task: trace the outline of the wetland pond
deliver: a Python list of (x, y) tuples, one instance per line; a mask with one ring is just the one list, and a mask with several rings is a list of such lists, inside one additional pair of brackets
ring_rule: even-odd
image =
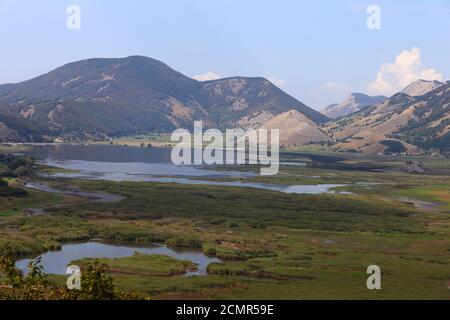
[[(213, 262), (222, 262), (218, 258), (206, 256), (201, 250), (170, 248), (164, 245), (156, 244), (153, 246), (136, 246), (120, 244), (114, 244), (91, 241), (91, 242), (68, 244), (63, 245), (60, 251), (49, 251), (41, 255), (42, 259), (42, 264), (44, 272), (48, 274), (53, 274), (62, 275), (66, 274), (66, 268), (70, 265), (71, 261), (78, 260), (84, 258), (119, 258), (132, 256), (136, 252), (144, 254), (152, 254), (165, 255), (180, 260), (186, 260), (195, 263), (197, 266), (196, 270), (187, 271), (184, 276), (201, 276), (207, 274), (206, 270), (208, 265)], [(16, 267), (26, 273), (28, 272), (27, 266), (31, 260), (27, 258), (16, 261)]]

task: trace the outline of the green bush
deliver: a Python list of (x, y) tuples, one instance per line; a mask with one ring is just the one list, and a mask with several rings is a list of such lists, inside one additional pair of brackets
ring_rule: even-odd
[(110, 300), (133, 299), (139, 299), (139, 295), (117, 291), (114, 286), (112, 277), (106, 275), (107, 269), (107, 265), (97, 263), (91, 264), (86, 266), (81, 275), (81, 290), (70, 290), (64, 287), (51, 286), (43, 269), (40, 258), (31, 261), (28, 266), (29, 273), (25, 276), (15, 268), (15, 256), (12, 250), (0, 258), (0, 271), (4, 274), (2, 286), (0, 286), (0, 300)]
[(187, 238), (178, 237), (174, 238), (171, 238), (166, 241), (166, 245), (174, 247), (178, 247), (195, 248), (202, 248), (202, 244), (201, 240), (194, 238)]

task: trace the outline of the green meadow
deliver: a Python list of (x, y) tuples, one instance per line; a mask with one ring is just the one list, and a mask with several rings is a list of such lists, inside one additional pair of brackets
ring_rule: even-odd
[[(359, 170), (365, 159), (351, 159), (357, 165), (353, 169), (288, 166), (282, 168), (276, 177), (255, 177), (248, 180), (287, 184), (341, 183), (349, 185), (340, 189), (350, 194), (288, 194), (272, 191), (233, 187), (144, 182), (116, 182), (85, 180), (46, 180), (54, 187), (76, 186), (82, 190), (120, 194), (126, 198), (118, 203), (95, 203), (87, 199), (49, 194), (30, 190), (26, 199), (0, 198), (0, 251), (7, 247), (14, 248), (19, 256), (37, 255), (51, 249), (58, 249), (62, 244), (95, 239), (143, 244), (162, 243), (174, 247), (192, 248), (221, 259), (222, 263), (212, 263), (207, 267), (208, 275), (185, 277), (183, 273), (195, 267), (189, 262), (163, 256), (136, 254), (130, 257), (114, 259), (99, 259), (105, 264), (117, 287), (125, 291), (138, 292), (153, 299), (450, 299), (450, 212), (449, 201), (450, 179), (445, 175), (413, 175), (401, 172), (399, 161), (369, 164), (385, 167), (384, 173)], [(366, 288), (367, 267), (374, 264), (379, 265), (382, 271), (382, 289), (370, 291)], [(432, 210), (423, 210), (404, 198), (431, 202), (435, 205)], [(25, 208), (45, 208), (44, 214), (28, 215)], [(50, 275), (52, 283), (63, 285), (66, 277)], [(73, 262), (82, 265), (95, 261), (88, 258)]]

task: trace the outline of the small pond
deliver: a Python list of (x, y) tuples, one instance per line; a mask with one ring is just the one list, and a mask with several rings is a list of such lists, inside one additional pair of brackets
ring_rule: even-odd
[[(41, 255), (43, 268), (45, 273), (62, 275), (66, 274), (66, 269), (71, 261), (86, 258), (118, 258), (132, 256), (136, 251), (145, 254), (156, 254), (169, 256), (181, 260), (187, 260), (191, 261), (197, 265), (197, 270), (189, 271), (184, 275), (189, 276), (199, 276), (207, 274), (206, 269), (209, 264), (213, 262), (221, 262), (218, 258), (206, 256), (201, 250), (183, 249), (176, 249), (170, 248), (164, 245), (144, 246), (135, 246), (119, 244), (111, 244), (96, 242), (89, 242), (63, 245), (60, 251), (49, 251)], [(28, 264), (31, 260), (27, 258), (17, 261), (16, 267), (26, 273)]]

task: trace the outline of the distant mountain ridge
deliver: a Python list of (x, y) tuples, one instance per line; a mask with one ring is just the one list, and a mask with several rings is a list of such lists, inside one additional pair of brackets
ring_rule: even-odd
[(287, 94), (264, 78), (236, 77), (203, 82), (192, 79), (174, 70), (158, 60), (140, 56), (108, 59), (100, 58), (84, 60), (70, 63), (33, 79), (16, 84), (0, 85), (0, 111), (18, 119), (7, 124), (0, 120), (4, 132), (8, 131), (8, 137), (14, 136), (13, 131), (24, 140), (37, 139), (36, 135), (24, 134), (27, 126), (43, 128), (44, 132), (39, 131), (39, 136), (44, 140), (60, 136), (70, 140), (141, 134), (153, 132), (169, 132), (176, 128), (183, 127), (190, 128), (195, 120), (203, 120), (206, 127), (231, 128), (252, 120), (262, 113), (270, 118), (287, 111), (295, 110), (301, 113), (316, 124), (327, 121), (327, 117), (305, 105)]
[[(450, 81), (441, 84), (419, 80), (409, 86), (404, 90), (381, 102), (352, 114), (327, 123), (323, 129), (333, 136), (337, 143), (336, 148), (343, 151), (351, 151), (369, 154), (378, 154), (392, 151), (389, 147), (395, 145), (397, 152), (418, 153), (422, 149), (437, 149), (450, 151)], [(408, 92), (418, 95), (412, 96), (403, 92)]]
[(344, 116), (351, 114), (371, 105), (378, 103), (388, 98), (384, 96), (369, 96), (365, 94), (359, 93), (351, 93), (345, 100), (338, 104), (332, 104), (328, 106), (321, 111), (322, 113), (330, 118), (335, 119), (339, 117)]
[(196, 120), (203, 120), (205, 128), (263, 128), (280, 130), (280, 143), (289, 145), (329, 142), (337, 150), (374, 154), (402, 152), (417, 153), (427, 149), (450, 150), (450, 81), (445, 82), (418, 80), (390, 98), (381, 96), (373, 97), (356, 93), (352, 94), (344, 101), (328, 108), (329, 117), (339, 117), (333, 120), (298, 101), (262, 77), (234, 77), (202, 82), (190, 78), (174, 70), (160, 61), (140, 56), (126, 58), (108, 59), (91, 59), (70, 63), (31, 80), (15, 84), (0, 85), (0, 141), (13, 142), (33, 142), (62, 140), (67, 141), (81, 141), (87, 139), (106, 139), (110, 137), (165, 132), (169, 132), (180, 127), (190, 129)]

